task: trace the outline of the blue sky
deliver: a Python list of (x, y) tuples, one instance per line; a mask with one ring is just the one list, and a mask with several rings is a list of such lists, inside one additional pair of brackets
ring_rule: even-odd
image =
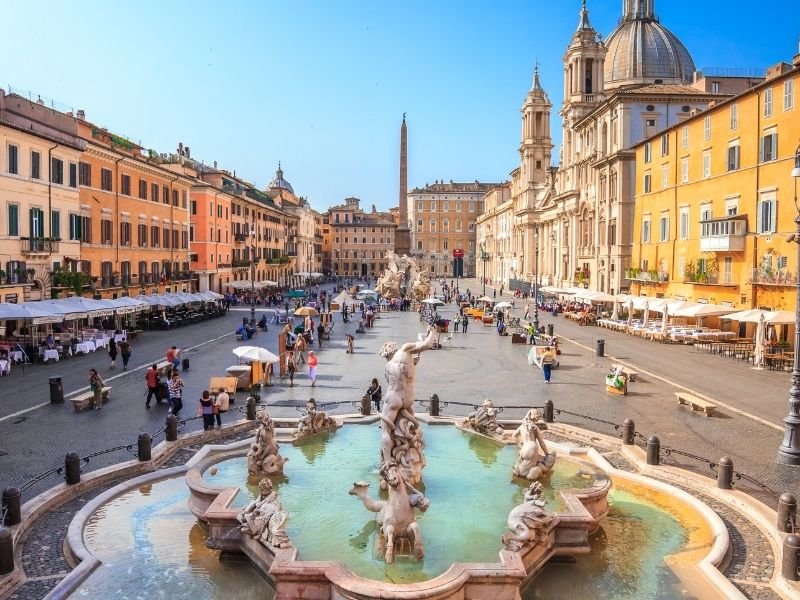
[[(406, 111), (409, 125), (409, 187), (420, 186), (438, 179), (502, 181), (518, 163), (519, 109), (530, 85), (535, 60), (540, 61), (541, 79), (557, 110), (562, 100), (561, 57), (578, 22), (580, 0), (434, 1), (232, 1), (222, 2), (172, 0), (128, 2), (41, 0), (13, 3), (3, 11), (4, 52), (0, 55), (0, 87), (26, 91), (87, 112), (87, 119), (160, 152), (173, 152), (179, 141), (191, 147), (193, 158), (218, 165), (263, 187), (273, 176), (279, 159), (295, 191), (320, 211), (350, 195), (362, 198), (362, 206), (385, 208), (398, 204), (399, 123)], [(797, 51), (800, 25), (795, 2), (773, 0), (768, 6), (744, 0), (691, 2), (656, 0), (656, 14), (688, 47), (698, 67), (762, 67), (790, 59)], [(588, 0), (591, 22), (606, 37), (613, 29), (621, 13), (622, 0)], [(557, 118), (553, 120), (554, 141), (560, 140)]]

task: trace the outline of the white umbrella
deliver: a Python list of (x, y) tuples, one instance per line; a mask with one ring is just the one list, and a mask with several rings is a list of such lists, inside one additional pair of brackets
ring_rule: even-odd
[(445, 305), (443, 304), (445, 303), (438, 299), (434, 298), (430, 298), (422, 301), (422, 303), (434, 305)]
[(503, 301), (504, 302), (496, 303), (495, 308), (501, 309), (510, 308), (512, 307), (511, 303)]
[(791, 324), (795, 323), (796, 316), (794, 312), (781, 310), (782, 311), (770, 311), (765, 316), (765, 321), (769, 324)]
[(488, 302), (492, 303), (496, 301), (495, 300), (486, 296), (483, 296), (479, 298), (478, 297), (477, 302)]
[(747, 309), (749, 310), (740, 311), (722, 316), (721, 319), (726, 320), (734, 320), (740, 322), (745, 322), (758, 323), (761, 319), (768, 312), (760, 309)]
[(582, 293), (576, 294), (575, 298), (578, 300), (583, 300), (592, 303), (596, 302), (599, 303), (614, 302), (617, 298), (603, 292), (589, 291), (584, 290)]
[(738, 312), (734, 308), (713, 304), (705, 304), (699, 303), (679, 308), (673, 311), (673, 315), (684, 317), (698, 317), (722, 315)]
[(27, 305), (11, 303), (0, 303), (0, 321), (9, 320), (25, 320), (29, 321), (33, 324), (57, 323), (63, 321), (64, 315), (44, 309), (35, 308), (33, 305)]
[(765, 360), (765, 331), (766, 327), (765, 316), (763, 312), (758, 323), (755, 336), (754, 353), (754, 367), (763, 367)]
[(264, 348), (255, 346), (241, 346), (233, 349), (233, 353), (241, 359), (249, 361), (255, 361), (267, 363), (276, 363), (280, 361), (279, 357)]
[(642, 324), (644, 328), (647, 328), (649, 324), (649, 316), (650, 314), (649, 301), (645, 300), (644, 311), (643, 322)]

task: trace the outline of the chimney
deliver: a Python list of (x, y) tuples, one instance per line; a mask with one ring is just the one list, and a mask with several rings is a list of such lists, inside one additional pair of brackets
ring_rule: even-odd
[(77, 114), (77, 119), (81, 121), (84, 121), (85, 119), (85, 111), (82, 109), (78, 109)]
[(185, 149), (185, 154), (187, 158), (190, 158), (190, 148), (187, 146)]
[(217, 169), (217, 163), (216, 159), (213, 163), (214, 170), (215, 169)]
[(179, 142), (178, 145), (177, 152), (179, 156), (183, 156), (184, 155), (183, 146), (182, 142)]

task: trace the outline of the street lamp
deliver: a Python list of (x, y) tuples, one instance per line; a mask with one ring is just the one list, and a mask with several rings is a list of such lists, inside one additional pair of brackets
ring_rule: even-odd
[[(778, 452), (778, 463), (792, 465), (800, 465), (800, 277), (796, 277), (795, 338), (793, 364), (789, 397), (789, 414), (783, 419), (784, 425), (784, 438)], [(796, 231), (789, 239), (797, 244), (797, 268), (800, 273), (800, 206), (798, 206), (797, 189), (797, 182), (800, 177), (800, 146), (798, 146), (795, 156), (795, 164), (791, 174), (794, 179), (794, 200), (797, 211), (797, 215), (795, 219)]]
[(539, 226), (537, 222), (534, 228), (535, 255), (534, 266), (534, 317), (533, 321), (534, 329), (538, 334), (539, 327), (538, 312), (538, 274), (539, 252)]
[(483, 296), (486, 297), (486, 264), (489, 259), (488, 253), (486, 251), (485, 247), (485, 243), (481, 243), (480, 250), (480, 257), (483, 263)]

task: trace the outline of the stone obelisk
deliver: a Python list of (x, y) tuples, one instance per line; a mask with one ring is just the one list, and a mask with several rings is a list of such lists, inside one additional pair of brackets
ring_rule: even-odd
[(399, 221), (397, 230), (395, 236), (395, 253), (401, 256), (410, 254), (411, 244), (410, 230), (408, 224), (407, 193), (407, 128), (404, 112), (401, 128), (400, 162), (399, 185)]

